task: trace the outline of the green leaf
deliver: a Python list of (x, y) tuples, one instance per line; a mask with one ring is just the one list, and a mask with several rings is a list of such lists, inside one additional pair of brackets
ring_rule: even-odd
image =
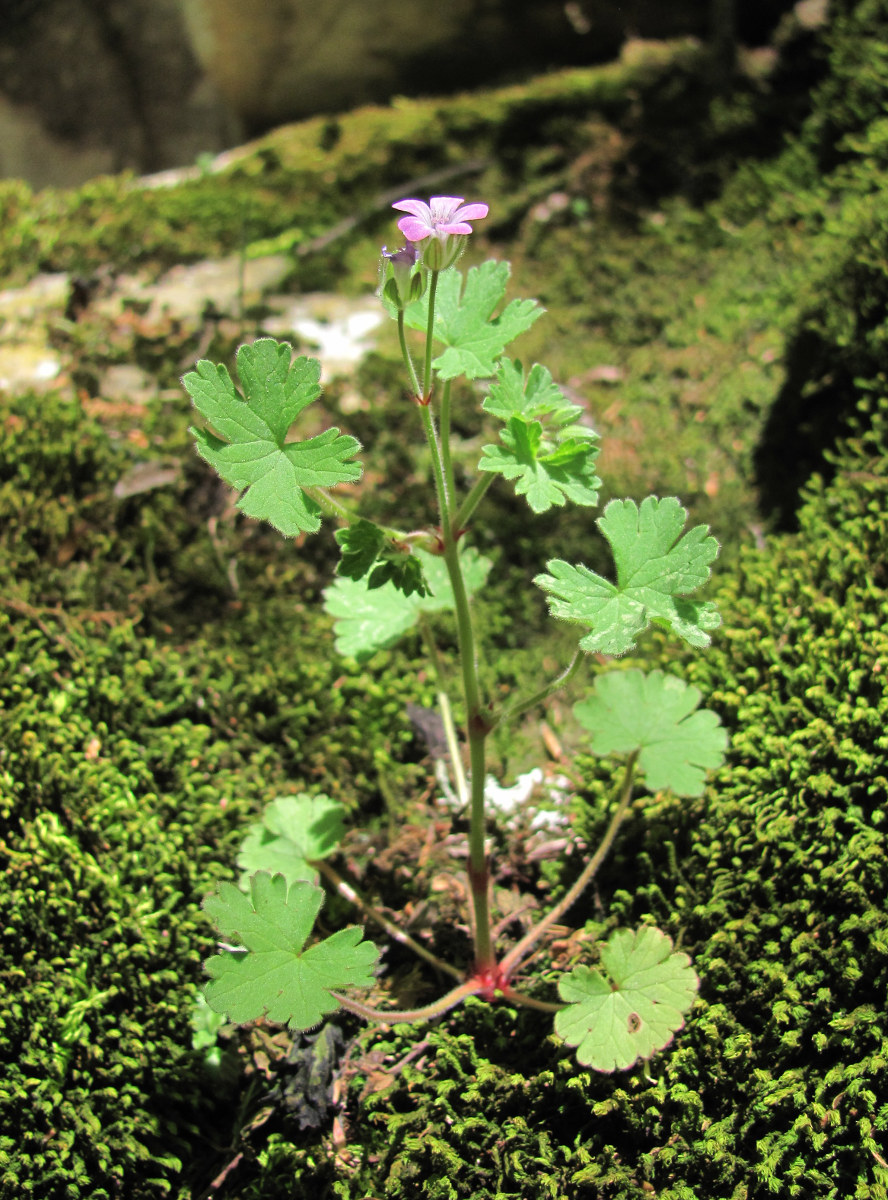
[(336, 574), (353, 579), (360, 579), (369, 573), (375, 563), (386, 540), (384, 531), (378, 526), (364, 519), (359, 519), (345, 528), (337, 530), (334, 536), (340, 547), (341, 555)]
[(420, 561), (415, 556), (409, 546), (392, 541), (381, 528), (368, 521), (361, 519), (336, 532), (335, 537), (341, 548), (342, 554), (336, 573), (356, 581), (368, 577), (367, 586), (371, 589), (380, 587), (389, 582), (406, 596), (416, 593), (421, 596), (430, 594)]
[[(532, 325), (545, 312), (535, 300), (513, 300), (496, 318), (491, 315), (504, 299), (510, 272), (509, 263), (489, 261), (468, 271), (463, 289), (463, 274), (455, 269), (442, 271), (438, 278), (433, 337), (447, 348), (432, 362), (440, 378), (445, 381), (463, 375), (469, 379), (490, 377), (495, 373), (497, 361), (508, 344)], [(428, 291), (421, 299), (405, 310), (405, 321), (411, 327), (425, 331), (427, 327), (429, 296)]]
[(355, 439), (332, 428), (302, 442), (286, 441), (291, 426), (304, 408), (319, 397), (320, 363), (303, 355), (291, 363), (292, 347), (265, 337), (237, 350), (237, 368), (245, 396), (237, 392), (226, 368), (204, 359), (182, 380), (195, 405), (215, 432), (191, 428), (199, 453), (229, 485), (244, 491), (237, 505), (246, 515), (269, 522), (287, 537), (320, 529), (320, 508), (302, 489), (314, 486), (329, 487), (361, 478), (361, 464), (347, 462), (361, 447)]
[(484, 411), (499, 418), (506, 424), (513, 416), (520, 416), (529, 421), (549, 417), (559, 426), (571, 423), (583, 415), (583, 408), (569, 402), (553, 379), (549, 371), (540, 364), (534, 364), (526, 378), (520, 361), (503, 359), (498, 365), (495, 379), (482, 405)]
[(190, 1015), (192, 1034), (191, 1045), (194, 1050), (209, 1050), (217, 1045), (219, 1031), (226, 1023), (224, 1015), (214, 1012), (207, 1003), (205, 998), (201, 993), (197, 993)]
[(407, 597), (415, 594), (420, 597), (432, 595), (424, 575), (421, 563), (411, 552), (398, 552), (393, 550), (384, 554), (382, 560), (374, 568), (368, 576), (367, 585), (370, 591), (390, 584)]
[(718, 543), (708, 535), (708, 526), (697, 526), (680, 538), (687, 514), (676, 498), (647, 497), (638, 508), (632, 500), (611, 500), (597, 524), (612, 548), (617, 570), (617, 584), (611, 583), (581, 564), (574, 566), (557, 559), (547, 563), (549, 574), (537, 576), (534, 582), (551, 595), (548, 604), (554, 616), (591, 627), (592, 631), (579, 642), (584, 651), (620, 655), (631, 649), (651, 621), (665, 626), (692, 645), (700, 648), (710, 642), (709, 632), (718, 627), (721, 621), (714, 603), (686, 599), (687, 594), (704, 583), (710, 575), (710, 564), (718, 554)]
[(500, 473), (506, 478), (517, 480), (515, 487), (516, 494), (525, 496), (534, 513), (542, 513), (554, 506), (564, 506), (568, 499), (581, 506), (595, 506), (601, 481), (594, 472), (594, 462), (599, 450), (591, 430), (588, 437), (573, 436), (548, 440), (543, 438), (543, 427), (539, 421), (528, 421), (520, 416), (512, 416), (500, 436), (504, 446), (484, 445), (479, 470)]
[(597, 503), (601, 481), (595, 473), (594, 464), (599, 451), (597, 434), (587, 426), (575, 424), (583, 409), (567, 400), (544, 366), (534, 364), (526, 380), (520, 362), (505, 360), (497, 366), (497, 377), (482, 408), (506, 422), (499, 436), (504, 445), (485, 445), (478, 467), (516, 481), (515, 492), (524, 497), (534, 512), (543, 512), (570, 501), (590, 508)]
[(582, 506), (595, 506), (601, 484), (594, 471), (594, 462), (598, 453), (597, 436), (593, 430), (575, 422), (583, 409), (568, 402), (545, 368), (535, 363), (526, 379), (520, 362), (505, 360), (498, 364), (496, 379), (483, 405), (484, 410), (502, 419), (507, 425), (499, 434), (503, 445), (484, 445), (479, 470), (500, 473), (506, 478), (516, 480), (515, 493), (525, 496), (534, 512), (542, 513), (554, 506), (563, 506), (568, 499)]
[(680, 796), (700, 796), (703, 792), (706, 772), (721, 766), (728, 737), (715, 713), (709, 710), (695, 711), (702, 697), (701, 691), (657, 669), (647, 674), (639, 670), (610, 671), (596, 678), (590, 698), (574, 706), (574, 713), (582, 725), (592, 732), (592, 750), (599, 755), (639, 751), (639, 766), (651, 791), (668, 788)]
[(248, 891), (250, 877), (256, 870), (283, 874), (290, 883), (298, 879), (316, 882), (317, 872), (310, 863), (328, 856), (335, 852), (344, 834), (344, 807), (324, 794), (313, 796), (302, 793), (279, 797), (266, 805), (261, 820), (252, 825), (242, 842), (237, 861), (242, 870), (239, 886)]
[(647, 1058), (670, 1043), (675, 1032), (684, 1027), (683, 1014), (691, 1008), (699, 983), (686, 954), (672, 951), (672, 940), (658, 929), (645, 927), (636, 931), (617, 930), (602, 949), (601, 964), (607, 974), (579, 965), (559, 982), (559, 993), (569, 1006), (555, 1014), (555, 1033), (576, 1048), (579, 1062), (603, 1073), (631, 1067), (639, 1058)]
[[(417, 623), (421, 613), (452, 610), (455, 606), (444, 559), (416, 549), (415, 554), (419, 560), (430, 591), (426, 596), (414, 595), (406, 596), (389, 583), (377, 589), (369, 589), (366, 580), (337, 579), (325, 592), (325, 610), (335, 618), (336, 648), (340, 654), (362, 661), (372, 656), (377, 651), (391, 646)], [(482, 557), (471, 547), (461, 554), (462, 568), (467, 591), (470, 595), (484, 584), (491, 565), (490, 560)]]
[(217, 891), (204, 900), (203, 906), (225, 940), (236, 939), (244, 949), (225, 949), (208, 960), (205, 967), (212, 978), (203, 991), (212, 1010), (225, 1014), (234, 1022), (243, 1023), (265, 1016), (269, 1021), (301, 1030), (317, 1025), (325, 1014), (339, 1007), (329, 991), (353, 987), (370, 987), (374, 981), (372, 970), (379, 953), (373, 944), (362, 940), (362, 930), (352, 926), (304, 949), (324, 896), (323, 890), (306, 881), (297, 881), (288, 889), (284, 876), (260, 871), (252, 877), (250, 898), (230, 883), (221, 883)]

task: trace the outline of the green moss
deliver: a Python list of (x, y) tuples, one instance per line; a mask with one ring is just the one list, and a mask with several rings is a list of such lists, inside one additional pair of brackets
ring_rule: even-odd
[[(206, 620), (208, 644), (196, 639), (184, 652), (136, 634), (127, 623), (90, 642), (75, 618), (59, 628), (52, 617), (34, 623), (18, 612), (0, 614), (0, 832), (5, 875), (0, 906), (7, 980), (6, 1000), (0, 1007), (5, 1081), (1, 1093), (7, 1166), (2, 1195), (45, 1196), (51, 1180), (65, 1179), (71, 1195), (160, 1195), (194, 1152), (188, 1127), (215, 1121), (213, 1093), (190, 1046), (189, 1009), (211, 934), (197, 905), (215, 878), (230, 876), (245, 823), (275, 792), (313, 785), (343, 799), (367, 820), (379, 806), (376, 773), (386, 763), (394, 790), (413, 741), (404, 703), (424, 695), (408, 673), (382, 681), (297, 649), (314, 628), (291, 612), (287, 617), (242, 613)], [(359, 702), (366, 718), (360, 730), (343, 718)], [(293, 653), (281, 655), (281, 633), (292, 621)]]
[[(370, 1034), (363, 1040), (376, 1073), (357, 1071), (347, 1112), (351, 1139), (363, 1149), (339, 1164), (319, 1162), (290, 1139), (278, 1135), (257, 1153), (238, 1194), (258, 1197), (284, 1195), (287, 1172), (352, 1199), (365, 1195), (451, 1197), (617, 1196), (724, 1197), (886, 1196), (888, 1180), (880, 1149), (888, 1116), (881, 1100), (888, 1063), (888, 1027), (885, 1019), (888, 859), (884, 843), (888, 711), (885, 568), (888, 546), (888, 400), (871, 415), (872, 428), (837, 453), (835, 480), (809, 488), (799, 535), (744, 554), (737, 579), (723, 582), (720, 599), (727, 623), (713, 651), (687, 668), (732, 731), (731, 756), (700, 803), (663, 802), (648, 821), (631, 823), (598, 880), (607, 926), (652, 919), (665, 926), (692, 952), (702, 979), (701, 997), (676, 1046), (649, 1067), (613, 1079), (584, 1073), (548, 1038), (545, 1018), (472, 1004), (454, 1014), (443, 1026), (416, 1034)], [(380, 1092), (380, 1065), (402, 1061), (412, 1048), (417, 1053)]]
[[(0, 273), (20, 277), (37, 269), (87, 273), (110, 260), (122, 269), (146, 262), (167, 265), (198, 258), (246, 251), (251, 243), (285, 234), (296, 250), (344, 218), (375, 219), (377, 193), (436, 172), (457, 179), (481, 171), (496, 171), (495, 162), (511, 163), (512, 187), (525, 171), (520, 162), (530, 144), (547, 144), (580, 115), (593, 110), (616, 116), (630, 105), (635, 88), (669, 71), (676, 63), (700, 63), (700, 54), (690, 46), (654, 47), (631, 64), (556, 72), (528, 86), (505, 88), (485, 95), (483, 104), (473, 94), (432, 101), (397, 100), (390, 108), (367, 108), (337, 118), (335, 142), (331, 145), (329, 118), (321, 117), (269, 134), (216, 174), (199, 171), (174, 187), (143, 185), (128, 177), (101, 178), (73, 192), (43, 191), (32, 196), (22, 184), (4, 185), (0, 197), (4, 219), (0, 231)], [(463, 165), (467, 159), (479, 160), (471, 173)]]

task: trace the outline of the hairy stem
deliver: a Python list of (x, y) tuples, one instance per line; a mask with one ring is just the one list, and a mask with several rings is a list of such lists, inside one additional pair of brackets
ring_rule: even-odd
[(348, 901), (360, 909), (366, 917), (383, 928), (392, 939), (407, 947), (438, 970), (460, 981), (464, 980), (464, 973), (436, 956), (403, 931), (366, 900), (331, 867), (322, 859), (309, 864), (314, 868)]
[(488, 897), (489, 876), (484, 845), (484, 787), (486, 767), (486, 739), (490, 726), (482, 713), (474, 634), (468, 596), (458, 550), (458, 533), (451, 520), (452, 484), (446, 465), (451, 463), (450, 447), (449, 386), (442, 401), (445, 419), (442, 423), (443, 449), (429, 407), (430, 397), (432, 348), (438, 271), (432, 271), (430, 281), (422, 396), (420, 410), (431, 456), (439, 509), (443, 553), (453, 594), (465, 706), (470, 760), (471, 786), (469, 856), (468, 873), (473, 905), (476, 971), (490, 971), (494, 965), (493, 945)]
[(348, 509), (333, 497), (324, 487), (308, 485), (302, 489), (310, 499), (314, 501), (324, 514), (347, 525), (356, 519), (355, 514)]
[(482, 711), (474, 634), (469, 603), (456, 541), (451, 535), (445, 535), (445, 559), (454, 597), (458, 642), (466, 709), (470, 764), (470, 780), (471, 794), (468, 874), (473, 903), (476, 967), (480, 970), (490, 969), (494, 962), (488, 896), (489, 877), (485, 847), (485, 815), (484, 788), (486, 773), (486, 743), (489, 727)]
[(519, 941), (503, 959), (500, 966), (504, 978), (510, 978), (521, 962), (545, 934), (573, 905), (592, 881), (613, 843), (621, 825), (627, 814), (631, 800), (635, 768), (638, 755), (637, 749), (631, 753), (627, 762), (619, 802), (605, 834), (597, 850), (573, 885), (558, 904)]
[(432, 458), (432, 466), (438, 502), (442, 535), (446, 536), (449, 525), (450, 504), (449, 497), (438, 436), (430, 409), (427, 405), (420, 405), (421, 418)]
[(365, 1019), (385, 1024), (410, 1023), (433, 1019), (442, 1015), (470, 996), (478, 994), (482, 989), (482, 985), (475, 981), (466, 981), (432, 1004), (413, 1010), (396, 1010), (386, 1011), (374, 1009), (340, 993), (331, 990), (330, 994), (341, 1006)]
[(403, 359), (409, 375), (412, 392), (416, 399), (421, 399), (420, 386), (406, 340), (404, 317), (404, 312), (400, 309), (397, 320), (399, 341)]
[(470, 746), (471, 796), (468, 874), (473, 906), (473, 928), (476, 971), (491, 970), (495, 962), (489, 902), (489, 871), (485, 845), (485, 806), (484, 789), (486, 769), (486, 733), (474, 733), (470, 726), (469, 737)]
[[(359, 515), (347, 508), (333, 497), (326, 489), (313, 485), (308, 485), (302, 489), (310, 499), (317, 503), (325, 515), (347, 526), (360, 519)], [(428, 539), (428, 531), (406, 532), (391, 526), (376, 522), (378, 526), (391, 542), (408, 544), (412, 542)]]
[(491, 472), (480, 476), (461, 505), (453, 520), (453, 526), (454, 536), (458, 536), (461, 531), (465, 530), (478, 505), (493, 482), (494, 476)]
[(561, 1003), (546, 1002), (526, 995), (506, 986), (501, 989), (500, 993), (504, 999), (512, 1003), (545, 1012), (555, 1013), (567, 1006)]
[(585, 657), (584, 652), (578, 647), (569, 664), (559, 676), (529, 697), (509, 707), (496, 718), (496, 725), (515, 719), (544, 701), (550, 696), (564, 687), (575, 676)]
[(435, 314), (435, 303), (439, 272), (433, 269), (430, 274), (428, 310), (428, 321), (427, 325), (422, 390), (420, 398), (423, 405), (428, 405), (430, 400), (431, 382), (431, 362), (433, 350), (433, 334)]
[(453, 504), (455, 495), (455, 485), (453, 471), (451, 448), (451, 380), (446, 380), (443, 388), (439, 415), (440, 437), (443, 473), (448, 496)]

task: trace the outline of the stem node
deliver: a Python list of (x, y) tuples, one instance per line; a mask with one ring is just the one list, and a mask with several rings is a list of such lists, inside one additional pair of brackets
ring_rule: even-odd
[(486, 738), (495, 726), (495, 721), (489, 716), (479, 711), (477, 711), (471, 714), (468, 722), (470, 734), (479, 738)]

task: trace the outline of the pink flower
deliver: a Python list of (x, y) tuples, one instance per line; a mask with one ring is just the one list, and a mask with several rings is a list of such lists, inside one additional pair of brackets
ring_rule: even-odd
[(432, 197), (429, 204), (415, 199), (404, 199), (393, 204), (394, 209), (412, 214), (398, 221), (398, 228), (410, 242), (420, 242), (433, 235), (443, 241), (449, 235), (467, 235), (473, 231), (469, 221), (481, 219), (487, 216), (490, 207), (485, 203), (464, 204), (463, 198), (447, 197)]
[(432, 197), (429, 204), (416, 199), (404, 199), (393, 204), (393, 208), (411, 214), (398, 220), (398, 228), (410, 243), (426, 242), (422, 257), (423, 265), (433, 271), (452, 266), (465, 247), (467, 236), (473, 232), (469, 222), (487, 217), (489, 206), (483, 203), (464, 204), (463, 198), (449, 197)]

